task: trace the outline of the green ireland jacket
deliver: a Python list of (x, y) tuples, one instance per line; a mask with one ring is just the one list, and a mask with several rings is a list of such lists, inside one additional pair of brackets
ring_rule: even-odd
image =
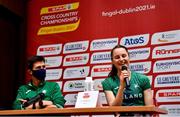
[(54, 105), (55, 105), (59, 108), (63, 108), (66, 101), (65, 100), (61, 92), (59, 85), (55, 82), (49, 82), (46, 81), (42, 82), (38, 87), (34, 86), (30, 81), (27, 85), (23, 85), (18, 89), (17, 96), (13, 104), (13, 109), (25, 109), (22, 106), (22, 104), (20, 100), (21, 99), (30, 99), (35, 96), (38, 95), (38, 94), (43, 92), (45, 94), (45, 98), (42, 100), (52, 101)]

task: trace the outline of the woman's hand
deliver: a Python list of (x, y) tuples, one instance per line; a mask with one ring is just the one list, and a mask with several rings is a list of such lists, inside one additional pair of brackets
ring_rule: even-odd
[(118, 76), (120, 81), (120, 88), (124, 89), (126, 87), (125, 78), (129, 78), (130, 76), (130, 72), (128, 70), (125, 70), (118, 72)]

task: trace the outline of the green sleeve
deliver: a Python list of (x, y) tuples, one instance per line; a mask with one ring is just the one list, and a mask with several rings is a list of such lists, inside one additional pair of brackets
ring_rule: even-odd
[(142, 84), (143, 90), (145, 90), (151, 88), (150, 81), (148, 77), (144, 75), (142, 75)]
[(109, 80), (108, 79), (104, 79), (106, 80), (102, 81), (102, 83), (101, 83), (104, 91), (109, 90), (111, 90), (111, 86)]
[(59, 86), (56, 82), (53, 92), (52, 90), (52, 98), (53, 104), (57, 106), (59, 108), (63, 108), (66, 101), (63, 96)]
[(22, 94), (25, 94), (23, 88), (24, 87), (20, 87), (17, 92), (17, 96), (14, 102), (13, 101), (13, 105), (12, 108), (18, 110), (24, 109), (23, 107), (22, 109), (22, 104), (20, 100), (18, 99), (24, 99), (24, 95)]

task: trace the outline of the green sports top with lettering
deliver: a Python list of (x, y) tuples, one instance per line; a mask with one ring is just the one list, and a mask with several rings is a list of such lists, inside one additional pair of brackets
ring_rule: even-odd
[[(147, 89), (151, 88), (149, 78), (146, 76), (142, 74), (135, 72), (132, 71), (131, 73), (131, 77), (129, 83), (130, 81), (130, 87), (125, 89), (123, 95), (123, 101), (122, 106), (143, 106), (145, 105), (144, 100), (144, 98), (143, 91)], [(119, 88), (120, 82), (119, 78), (117, 77), (119, 76), (115, 76), (113, 77), (109, 77), (105, 79), (102, 83), (103, 89), (105, 91), (112, 91), (115, 96), (116, 96), (117, 93)]]
[(65, 100), (61, 92), (59, 85), (55, 82), (49, 82), (45, 81), (41, 83), (40, 86), (37, 87), (35, 86), (30, 82), (26, 85), (23, 85), (18, 89), (17, 96), (13, 104), (13, 109), (25, 109), (22, 106), (22, 104), (19, 99), (25, 99), (29, 98), (29, 99), (37, 95), (42, 92), (45, 93), (45, 98), (42, 100), (52, 101), (54, 105), (55, 105), (59, 108), (63, 108), (66, 101)]

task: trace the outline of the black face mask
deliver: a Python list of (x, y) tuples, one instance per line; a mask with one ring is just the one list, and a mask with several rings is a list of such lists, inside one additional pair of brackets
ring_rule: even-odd
[(44, 69), (40, 69), (38, 70), (32, 70), (32, 75), (38, 79), (39, 80), (44, 81), (46, 76), (46, 70)]

